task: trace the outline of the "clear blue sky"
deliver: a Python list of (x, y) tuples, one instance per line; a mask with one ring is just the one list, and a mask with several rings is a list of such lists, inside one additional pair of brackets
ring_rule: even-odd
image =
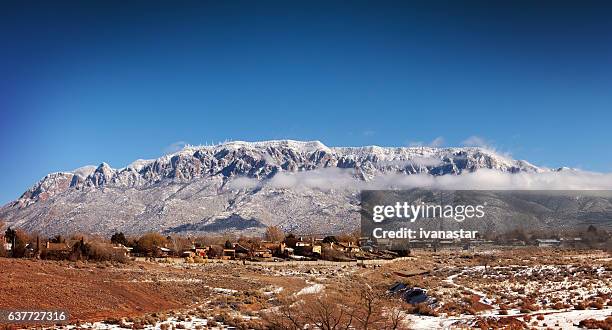
[(282, 139), (319, 140), (330, 146), (384, 145), (400, 146), (419, 141), (426, 143), (443, 136), (445, 146), (461, 145), (469, 136), (479, 136), (501, 150), (543, 166), (570, 166), (605, 172), (612, 172), (612, 7), (605, 2), (533, 2), (421, 1), (417, 2), (255, 1), (172, 2), (168, 1), (17, 1), (0, 3), (0, 137), (2, 160), (0, 164), (0, 204), (14, 199), (46, 173), (106, 162), (119, 168), (138, 158), (157, 158), (178, 140), (196, 144), (229, 139), (252, 140)]

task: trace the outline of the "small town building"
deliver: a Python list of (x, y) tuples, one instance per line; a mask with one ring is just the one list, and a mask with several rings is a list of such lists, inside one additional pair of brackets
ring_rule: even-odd
[(535, 240), (538, 247), (558, 247), (561, 245), (561, 241), (554, 239), (537, 239)]
[(171, 249), (164, 247), (157, 247), (156, 249), (158, 257), (168, 257), (171, 255), (172, 251)]
[(195, 257), (196, 255), (196, 253), (194, 251), (190, 250), (186, 250), (181, 253), (181, 257)]
[(209, 247), (197, 247), (193, 249), (193, 253), (194, 252), (196, 256), (205, 257), (206, 257), (209, 250)]
[(262, 248), (270, 250), (273, 255), (277, 256), (281, 256), (285, 254), (286, 244), (287, 243), (282, 242), (278, 243), (274, 242), (264, 241), (260, 244)]
[(340, 251), (350, 253), (355, 253), (360, 251), (360, 249), (358, 245), (352, 242), (340, 242), (338, 243), (333, 245), (334, 248)]
[(221, 257), (221, 259), (226, 260), (235, 259), (236, 257), (236, 250), (234, 249), (223, 249)]
[(254, 257), (263, 258), (272, 258), (273, 255), (271, 250), (263, 248), (264, 249), (260, 248), (261, 249), (256, 249), (253, 253)]

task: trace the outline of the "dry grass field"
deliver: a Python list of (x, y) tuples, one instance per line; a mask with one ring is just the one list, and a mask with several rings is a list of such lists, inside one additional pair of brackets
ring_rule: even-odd
[[(568, 251), (548, 249), (517, 249), (468, 252), (418, 252), (410, 259), (379, 265), (332, 264), (328, 265), (243, 264), (229, 263), (176, 264), (141, 262), (122, 264), (41, 261), (0, 258), (0, 286), (1, 290), (0, 309), (64, 309), (70, 312), (70, 324), (63, 328), (153, 328), (160, 329), (181, 328), (296, 329), (306, 327), (324, 329), (402, 329), (469, 328), (548, 329), (589, 328), (610, 329), (612, 306), (612, 260), (609, 255), (596, 251)], [(387, 289), (398, 283), (427, 290), (427, 301), (409, 304), (402, 294), (390, 294)], [(17, 328), (29, 325), (2, 325), (7, 328)]]

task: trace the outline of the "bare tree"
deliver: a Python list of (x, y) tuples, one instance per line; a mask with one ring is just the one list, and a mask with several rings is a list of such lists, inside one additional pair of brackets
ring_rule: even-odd
[(385, 290), (375, 289), (364, 283), (359, 283), (339, 288), (327, 288), (321, 293), (296, 296), (292, 295), (279, 299), (282, 305), (273, 312), (266, 313), (263, 318), (271, 329), (290, 329), (295, 330), (310, 327), (325, 330), (356, 329), (363, 330), (373, 329), (387, 330), (404, 329), (405, 314), (402, 310), (400, 300), (390, 300), (385, 294)]
[(282, 304), (273, 312), (262, 313), (262, 316), (264, 320), (271, 329), (286, 329), (293, 330), (304, 329), (306, 325), (303, 315), (300, 311), (304, 305), (304, 301), (297, 299), (296, 296), (290, 295), (292, 296), (285, 296), (279, 297), (279, 302)]
[(350, 329), (353, 322), (353, 314), (348, 312), (348, 308), (339, 295), (332, 293), (333, 294), (324, 293), (321, 295), (314, 295), (307, 305), (306, 310), (305, 317), (309, 324), (313, 324), (320, 329), (325, 330), (329, 330)]
[(268, 226), (266, 230), (264, 237), (267, 241), (276, 242), (282, 242), (285, 237), (285, 233), (279, 227), (275, 226)]
[(171, 250), (175, 253), (175, 254), (180, 256), (181, 252), (187, 250), (191, 249), (192, 245), (192, 242), (188, 239), (184, 237), (178, 236), (170, 236), (169, 242)]

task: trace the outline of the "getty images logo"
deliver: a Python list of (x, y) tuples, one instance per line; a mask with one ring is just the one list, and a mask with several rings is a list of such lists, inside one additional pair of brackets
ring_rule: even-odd
[(419, 204), (411, 204), (407, 202), (397, 202), (393, 205), (375, 205), (373, 208), (372, 219), (375, 223), (379, 223), (391, 218), (400, 219), (405, 219), (414, 223), (417, 219), (440, 218), (448, 218), (453, 219), (458, 222), (462, 222), (466, 219), (477, 218), (483, 218), (485, 215), (484, 208), (486, 204), (478, 205), (452, 205), (426, 204), (422, 202)]

